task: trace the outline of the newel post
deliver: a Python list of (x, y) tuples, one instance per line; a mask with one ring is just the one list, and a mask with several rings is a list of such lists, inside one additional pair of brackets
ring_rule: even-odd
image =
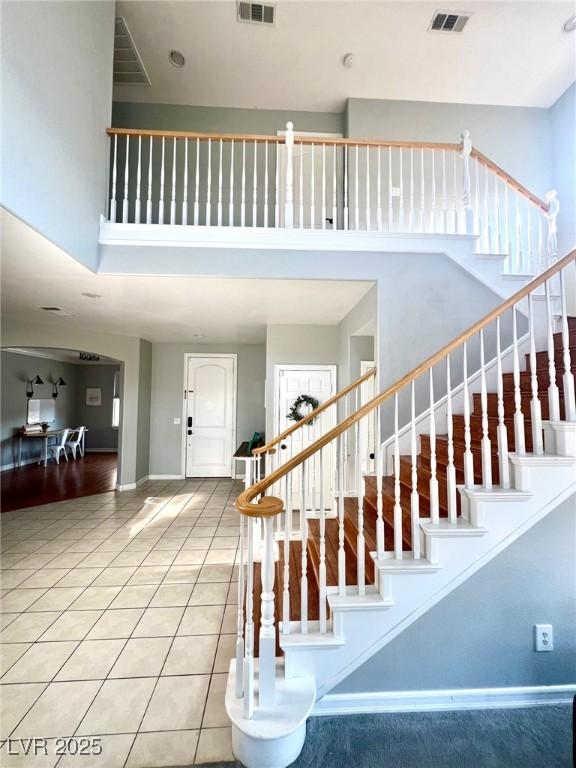
[(547, 245), (548, 266), (557, 258), (557, 218), (559, 213), (560, 207), (559, 201), (557, 197), (557, 191), (553, 189), (546, 193), (545, 198), (548, 205), (547, 218), (548, 222)]
[(284, 228), (293, 228), (294, 220), (294, 201), (293, 182), (294, 178), (293, 159), (294, 135), (293, 126), (293, 122), (288, 122), (286, 126), (286, 133), (285, 142), (286, 148), (285, 159), (286, 163), (285, 176), (285, 193), (284, 216)]
[(274, 517), (264, 517), (262, 521), (263, 525), (263, 547), (261, 567), (261, 582), (262, 586), (261, 601), (261, 624), (259, 638), (259, 706), (264, 707), (270, 707), (274, 704), (276, 668), (275, 662), (276, 652), (275, 615), (274, 574)]
[(462, 200), (464, 209), (465, 221), (465, 234), (473, 234), (474, 222), (474, 215), (472, 207), (470, 164), (470, 157), (472, 149), (472, 143), (469, 130), (465, 130), (461, 135), (462, 148), (461, 155), (463, 162), (463, 193)]

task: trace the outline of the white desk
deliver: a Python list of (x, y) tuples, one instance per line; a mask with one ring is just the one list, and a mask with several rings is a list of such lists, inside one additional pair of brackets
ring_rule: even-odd
[[(30, 440), (34, 439), (43, 441), (42, 447), (41, 460), (45, 468), (47, 466), (48, 454), (48, 442), (50, 438), (59, 436), (65, 429), (59, 429), (57, 430), (47, 430), (46, 432), (28, 433), (18, 433), (17, 437), (19, 442), (18, 447), (18, 459), (17, 466), (22, 467), (22, 444), (23, 440)], [(84, 430), (82, 437), (82, 454), (84, 454), (85, 442), (85, 435), (88, 430)]]

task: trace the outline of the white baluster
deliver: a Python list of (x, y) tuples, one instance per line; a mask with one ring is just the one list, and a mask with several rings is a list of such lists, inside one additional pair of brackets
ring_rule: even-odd
[(337, 203), (337, 182), (336, 159), (337, 148), (335, 144), (333, 146), (333, 170), (332, 177), (333, 175), (332, 186), (332, 229), (335, 230), (337, 229), (338, 216)]
[(572, 367), (570, 348), (570, 338), (566, 302), (565, 279), (564, 271), (560, 271), (559, 275), (560, 281), (561, 309), (562, 342), (563, 352), (563, 365), (564, 369), (563, 380), (563, 386), (565, 410), (565, 420), (569, 422), (576, 422), (576, 406), (574, 376), (571, 371)]
[(453, 168), (452, 171), (452, 187), (453, 185), (452, 202), (453, 215), (452, 232), (455, 234), (459, 233), (458, 197), (457, 163), (457, 152), (452, 151)]
[(149, 144), (149, 155), (148, 170), (147, 189), (146, 212), (146, 224), (152, 224), (152, 180), (153, 158), (153, 137), (150, 135)]
[(541, 405), (538, 394), (537, 361), (535, 341), (534, 313), (533, 308), (533, 297), (530, 293), (528, 297), (529, 315), (530, 354), (531, 404), (532, 448), (533, 453), (539, 455), (543, 455), (543, 437), (542, 428)]
[(129, 203), (128, 199), (129, 189), (129, 157), (130, 139), (130, 135), (126, 134), (126, 151), (124, 171), (124, 196), (122, 204), (122, 223), (128, 223)]
[(370, 197), (371, 193), (370, 186), (370, 146), (366, 144), (366, 198), (365, 207), (366, 229), (367, 231), (371, 230), (371, 212)]
[(416, 433), (416, 402), (415, 383), (413, 379), (410, 388), (410, 474), (412, 489), (410, 496), (410, 518), (412, 534), (412, 552), (414, 559), (419, 559), (420, 555), (420, 495), (418, 492), (418, 449)]
[(165, 172), (165, 138), (163, 135), (161, 146), (161, 161), (160, 184), (159, 210), (158, 223), (163, 225), (164, 221), (164, 194)]
[(307, 567), (307, 549), (308, 529), (306, 513), (306, 485), (307, 481), (306, 462), (301, 463), (301, 491), (300, 514), (300, 530), (301, 552), (301, 578), (300, 582), (301, 592), (301, 633), (306, 634), (308, 630), (308, 590)]
[(430, 224), (430, 232), (435, 234), (436, 230), (436, 180), (435, 157), (435, 152), (432, 148), (431, 153), (431, 161), (432, 165), (431, 170), (431, 201)]
[[(472, 195), (470, 165), (470, 157), (472, 149), (472, 143), (469, 130), (465, 130), (461, 135), (462, 149), (461, 155), (463, 162), (463, 193), (462, 200), (464, 211), (464, 231), (468, 234), (472, 234), (475, 229), (475, 221), (478, 217), (478, 191), (476, 187), (476, 197), (474, 211), (472, 208)], [(476, 186), (478, 183), (478, 165), (476, 162)]]
[(279, 146), (281, 146), (277, 143), (273, 146), (275, 146), (276, 153), (275, 158), (276, 162), (275, 177), (275, 182), (274, 225), (278, 229), (280, 222), (279, 195), (279, 188), (280, 166), (280, 159)]
[(508, 436), (505, 418), (502, 363), (501, 350), (501, 340), (500, 317), (498, 317), (496, 323), (497, 361), (497, 387), (498, 409), (498, 421), (497, 434), (498, 448), (499, 466), (500, 486), (505, 489), (510, 488), (510, 472), (508, 454)]
[(543, 232), (543, 220), (542, 211), (538, 208), (538, 264), (537, 271), (540, 272), (546, 269), (545, 265), (547, 262), (545, 254)]
[(360, 449), (360, 422), (356, 422), (355, 429), (355, 451), (356, 455), (355, 468), (355, 478), (357, 501), (357, 574), (358, 594), (362, 595), (365, 594), (365, 548), (364, 525), (364, 481), (361, 468), (362, 464), (362, 457)]
[(339, 537), (338, 560), (338, 580), (339, 594), (344, 595), (346, 591), (346, 569), (345, 562), (346, 558), (344, 544), (344, 519), (345, 513), (344, 504), (345, 482), (344, 442), (344, 436), (341, 434), (338, 439), (338, 473), (339, 477), (338, 488), (338, 517)]
[(524, 273), (524, 266), (523, 261), (524, 257), (522, 247), (522, 226), (520, 210), (520, 196), (516, 191), (515, 196), (515, 228), (516, 250), (516, 257), (517, 273)]
[(414, 218), (415, 214), (414, 207), (414, 150), (411, 146), (410, 151), (410, 167), (409, 206), (408, 227), (408, 231), (411, 232), (415, 231), (415, 227)]
[(188, 138), (185, 138), (184, 143), (184, 164), (183, 187), (182, 217), (182, 224), (187, 226), (188, 220), (188, 174), (189, 170), (188, 165), (189, 141)]
[(240, 222), (241, 227), (245, 227), (246, 219), (246, 141), (242, 140), (242, 163), (241, 186)]
[(170, 214), (170, 224), (173, 225), (176, 223), (176, 139), (177, 138), (173, 137), (173, 147), (172, 168), (171, 191)]
[(399, 220), (399, 231), (404, 231), (405, 227), (404, 214), (404, 190), (403, 167), (403, 151), (402, 147), (399, 147), (399, 190), (400, 194), (399, 201), (399, 212), (398, 216)]
[(430, 492), (430, 508), (431, 522), (436, 525), (439, 521), (439, 492), (437, 476), (436, 439), (435, 409), (433, 371), (430, 367), (429, 372), (430, 416), (429, 420), (430, 424), (430, 473), (431, 473), (429, 486)]
[(304, 158), (303, 154), (304, 150), (304, 145), (300, 142), (300, 154), (299, 177), (299, 228), (302, 229), (304, 228), (304, 174), (303, 172)]
[(376, 476), (377, 496), (376, 542), (377, 544), (377, 558), (383, 557), (385, 546), (385, 538), (383, 512), (383, 473), (382, 458), (380, 410), (379, 406), (374, 409), (374, 417), (375, 421), (374, 428), (375, 458), (374, 464)]
[(268, 228), (269, 224), (268, 218), (269, 216), (269, 171), (268, 148), (268, 142), (266, 139), (264, 146), (264, 154), (265, 158), (264, 169), (264, 198), (263, 213), (264, 217), (263, 226)]
[(549, 405), (549, 420), (555, 422), (560, 420), (560, 413), (559, 390), (556, 380), (555, 351), (553, 321), (551, 306), (551, 299), (550, 292), (551, 288), (550, 281), (546, 281), (545, 288), (547, 319), (547, 343), (548, 359), (549, 381), (548, 395)]
[(485, 489), (492, 489), (492, 465), (491, 442), (489, 435), (488, 404), (488, 399), (486, 377), (485, 354), (484, 331), (480, 330), (480, 355), (481, 377), (481, 408), (482, 428), (481, 451), (481, 461), (483, 485)]
[(455, 524), (457, 520), (457, 497), (456, 472), (454, 462), (453, 421), (450, 356), (447, 354), (446, 361), (447, 411), (446, 415), (447, 431), (447, 502), (448, 520), (451, 524)]
[[(399, 560), (403, 559), (403, 553), (402, 516), (400, 477), (400, 459), (399, 436), (398, 411), (398, 393), (395, 393), (394, 410), (394, 496), (395, 500), (393, 512), (394, 536), (394, 548), (395, 558)], [(412, 528), (414, 531), (414, 511), (412, 507)]]
[(483, 222), (481, 212), (480, 187), (480, 164), (476, 157), (474, 166), (475, 170), (474, 179), (474, 204), (475, 226), (474, 234), (478, 235), (480, 239), (478, 246), (481, 250), (481, 242), (483, 235)]
[(253, 190), (252, 209), (252, 226), (255, 227), (257, 226), (257, 155), (258, 144), (255, 140), (254, 143), (253, 168), (253, 179), (252, 186)]
[[(285, 198), (284, 225), (286, 229), (294, 227), (294, 202), (293, 179), (293, 163), (294, 135), (292, 122), (288, 122), (286, 128), (286, 132), (285, 141), (286, 149)], [(300, 162), (302, 165), (302, 156)]]
[(513, 363), (514, 397), (515, 406), (514, 421), (515, 449), (517, 454), (525, 454), (525, 444), (524, 417), (521, 408), (521, 385), (517, 329), (517, 322), (516, 309), (512, 308), (513, 326)]
[(418, 228), (420, 232), (425, 232), (425, 212), (426, 202), (425, 179), (425, 165), (424, 161), (425, 155), (424, 148), (420, 148), (420, 207), (419, 226)]
[(217, 226), (222, 226), (223, 220), (223, 142), (221, 138), (219, 141), (219, 155), (218, 178), (218, 191), (217, 214)]
[(230, 143), (230, 161), (229, 184), (229, 200), (228, 223), (229, 226), (234, 226), (234, 153), (235, 143), (233, 139)]
[(344, 188), (343, 192), (344, 196), (343, 201), (343, 230), (349, 230), (349, 204), (348, 181), (348, 147), (347, 143), (344, 147)]
[(261, 569), (262, 592), (261, 597), (261, 623), (259, 639), (259, 706), (264, 707), (270, 707), (274, 704), (275, 684), (275, 655), (276, 644), (274, 614), (274, 551), (273, 518), (267, 517), (262, 520), (264, 542)]
[(211, 138), (208, 138), (207, 145), (208, 158), (207, 163), (207, 176), (206, 209), (206, 218), (205, 222), (206, 226), (211, 226), (211, 196), (212, 174), (211, 161), (212, 163), (212, 143)]
[[(243, 679), (244, 639), (243, 631), (244, 627), (244, 538), (245, 518), (240, 514), (239, 560), (238, 588), (237, 597), (238, 601), (237, 614), (236, 666), (235, 694), (237, 698), (243, 697), (244, 689)], [(249, 479), (250, 472), (249, 467), (251, 462), (246, 462), (246, 477), (245, 487), (249, 486)]]
[(327, 207), (326, 206), (326, 147), (325, 143), (322, 143), (322, 190), (321, 213), (321, 228), (326, 230)]
[(293, 516), (292, 501), (292, 476), (290, 473), (285, 477), (286, 483), (286, 496), (283, 551), (284, 562), (283, 571), (283, 613), (282, 630), (283, 634), (290, 634), (290, 585), (289, 581), (290, 571), (290, 540), (292, 529)]
[(114, 133), (114, 146), (112, 170), (111, 194), (110, 203), (110, 220), (112, 223), (116, 223), (117, 204), (116, 198), (117, 192), (117, 145), (118, 135)]
[(446, 163), (446, 150), (442, 149), (441, 153), (442, 165), (441, 169), (442, 173), (442, 225), (441, 223), (442, 232), (446, 233), (447, 231), (448, 211), (447, 194)]
[(360, 229), (359, 208), (359, 148), (357, 144), (355, 146), (355, 208), (354, 229), (358, 231)]
[(319, 614), (320, 632), (324, 634), (327, 630), (327, 621), (326, 556), (325, 529), (325, 510), (324, 487), (324, 471), (323, 450), (319, 450), (319, 473), (320, 493), (319, 516), (319, 531), (320, 535), (319, 552), (319, 588), (320, 592), (319, 599)]
[(140, 196), (141, 184), (141, 153), (142, 137), (138, 135), (138, 149), (137, 170), (136, 189), (135, 212), (135, 223), (141, 223), (141, 200)]
[(199, 221), (199, 181), (200, 159), (200, 144), (198, 136), (196, 142), (196, 157), (195, 180), (195, 188), (194, 211), (194, 225), (198, 227)]
[(392, 173), (392, 148), (390, 145), (388, 148), (388, 230), (390, 233), (393, 229), (393, 209), (392, 186), (393, 182)]
[(532, 210), (532, 205), (528, 198), (525, 199), (526, 213), (526, 230), (527, 270), (530, 274), (535, 274), (537, 270), (534, 262), (533, 243), (532, 218), (531, 214)]
[(489, 212), (489, 173), (488, 168), (485, 164), (484, 169), (484, 221), (485, 225), (484, 238), (484, 247), (486, 252), (491, 252), (492, 248), (492, 231)]
[(471, 488), (474, 486), (474, 466), (473, 455), (471, 451), (470, 409), (470, 399), (468, 375), (467, 344), (465, 341), (463, 347), (463, 385), (464, 407), (464, 430), (465, 448), (463, 460), (464, 464), (465, 488)]
[(253, 716), (254, 708), (254, 632), (253, 599), (254, 547), (254, 521), (248, 517), (247, 524), (247, 558), (246, 581), (246, 613), (244, 670), (243, 675), (244, 692), (243, 713), (248, 720)]
[(507, 262), (509, 266), (509, 271), (511, 271), (512, 261), (513, 255), (511, 239), (510, 213), (509, 192), (509, 187), (507, 183), (505, 183), (504, 210), (504, 241), (506, 252), (508, 256)]
[(313, 143), (310, 145), (311, 157), (310, 188), (310, 228), (314, 230), (316, 222), (316, 212), (315, 189), (315, 146)]
[(550, 190), (545, 197), (548, 207), (547, 217), (548, 223), (547, 250), (547, 254), (548, 260), (546, 266), (549, 266), (557, 256), (557, 219), (560, 208), (556, 190)]
[(495, 173), (494, 178), (494, 227), (495, 247), (498, 253), (502, 253), (502, 236), (500, 220), (499, 184), (499, 178)]

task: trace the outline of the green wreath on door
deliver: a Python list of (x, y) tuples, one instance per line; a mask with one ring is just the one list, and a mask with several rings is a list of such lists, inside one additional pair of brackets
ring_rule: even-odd
[[(298, 397), (294, 402), (287, 416), (287, 418), (295, 422), (300, 422), (307, 414), (303, 414), (300, 409), (305, 405), (310, 407), (314, 411), (318, 408), (320, 404), (318, 400), (312, 396), (303, 394)], [(315, 418), (308, 421), (311, 425), (315, 420)]]

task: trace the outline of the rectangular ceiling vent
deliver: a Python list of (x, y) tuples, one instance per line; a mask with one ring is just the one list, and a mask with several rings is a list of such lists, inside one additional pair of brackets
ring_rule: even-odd
[(113, 71), (113, 81), (115, 85), (150, 85), (150, 80), (126, 23), (124, 17), (116, 17), (115, 22)]
[(275, 5), (250, 2), (244, 2), (242, 1), (237, 3), (238, 21), (243, 22), (273, 25), (275, 22)]
[(63, 315), (70, 316), (73, 314), (67, 310), (60, 307), (54, 306), (43, 306), (39, 309), (50, 313)]
[(471, 14), (454, 11), (437, 11), (434, 15), (429, 29), (430, 31), (447, 32), (462, 32), (468, 21)]

